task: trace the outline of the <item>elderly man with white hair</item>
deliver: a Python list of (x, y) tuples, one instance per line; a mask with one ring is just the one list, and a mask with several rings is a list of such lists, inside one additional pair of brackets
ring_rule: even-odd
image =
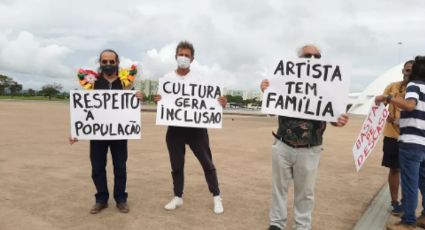
[[(272, 146), (272, 206), (270, 210), (270, 225), (269, 230), (280, 230), (286, 227), (287, 221), (287, 200), (289, 183), (292, 179), (294, 183), (294, 229), (301, 230), (311, 229), (312, 216), (312, 212), (314, 205), (314, 188), (319, 161), (322, 148), (323, 133), (326, 127), (326, 121), (321, 121), (279, 116), (277, 133), (273, 133), (275, 140)], [(300, 58), (321, 58), (320, 50), (315, 45), (305, 45), (299, 50), (298, 54)], [(348, 123), (348, 118), (345, 114), (341, 114), (337, 122), (332, 122), (332, 126), (341, 127)], [(266, 79), (261, 82), (261, 90), (264, 91), (269, 85), (269, 81)]]

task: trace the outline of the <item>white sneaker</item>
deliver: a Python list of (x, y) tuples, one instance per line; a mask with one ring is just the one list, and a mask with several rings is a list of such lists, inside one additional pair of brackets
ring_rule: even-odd
[(173, 210), (183, 205), (183, 199), (179, 197), (175, 196), (171, 201), (164, 206), (165, 209), (168, 210)]
[(214, 196), (214, 213), (219, 214), (223, 213), (224, 211), (223, 205), (222, 204), (222, 200), (220, 196)]

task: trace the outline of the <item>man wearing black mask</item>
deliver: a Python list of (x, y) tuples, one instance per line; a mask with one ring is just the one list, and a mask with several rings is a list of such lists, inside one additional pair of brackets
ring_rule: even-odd
[[(108, 207), (109, 192), (108, 192), (106, 172), (108, 146), (111, 152), (114, 170), (114, 198), (116, 202), (116, 206), (121, 213), (129, 213), (129, 208), (127, 202), (126, 182), (127, 176), (126, 167), (126, 163), (128, 155), (127, 148), (127, 140), (90, 140), (90, 157), (92, 168), (92, 178), (96, 188), (97, 192), (95, 195), (96, 201), (95, 205), (91, 208), (90, 213), (95, 214)], [(121, 90), (132, 89), (132, 84), (126, 87), (121, 81), (118, 76), (119, 66), (119, 56), (115, 51), (108, 49), (101, 52), (99, 57), (100, 71), (100, 75), (94, 85), (94, 90)], [(137, 90), (136, 95), (139, 100), (142, 100), (143, 96), (141, 92)], [(72, 144), (78, 140), (75, 139), (70, 139), (70, 144)]]

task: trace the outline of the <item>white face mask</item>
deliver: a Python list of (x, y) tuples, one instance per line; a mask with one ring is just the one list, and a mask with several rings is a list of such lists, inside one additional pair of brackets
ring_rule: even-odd
[(188, 58), (184, 56), (178, 56), (176, 60), (177, 60), (177, 64), (179, 68), (184, 69), (186, 69), (190, 67), (191, 59)]

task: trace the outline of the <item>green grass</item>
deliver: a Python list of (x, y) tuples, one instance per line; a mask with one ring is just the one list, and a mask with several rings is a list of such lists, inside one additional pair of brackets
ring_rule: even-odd
[[(31, 100), (44, 101), (48, 101), (49, 99), (48, 97), (40, 96), (13, 96), (15, 97), (9, 96), (0, 96), (0, 100), (2, 99), (6, 99), (23, 100)], [(66, 99), (63, 99), (59, 98), (53, 97), (52, 96), (51, 101), (68, 101), (67, 97)]]

